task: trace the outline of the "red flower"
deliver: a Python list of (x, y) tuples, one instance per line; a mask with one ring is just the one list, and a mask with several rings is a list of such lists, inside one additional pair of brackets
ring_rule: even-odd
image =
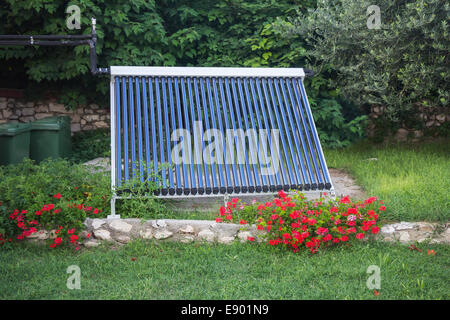
[(96, 207), (93, 212), (94, 214), (98, 214), (99, 211)]
[(350, 203), (350, 201), (349, 196), (345, 196), (344, 198), (341, 198), (339, 202), (342, 203)]
[(233, 217), (231, 217), (233, 216), (229, 214), (227, 215), (226, 215), (225, 219), (226, 217), (226, 219), (231, 221)]
[(372, 235), (373, 234), (377, 234), (379, 232), (379, 228), (377, 226), (373, 226), (371, 230)]
[(71, 238), (71, 243), (74, 243), (77, 239), (78, 241), (79, 236), (77, 235), (71, 235), (70, 240)]
[(223, 222), (223, 219), (221, 218), (216, 218), (216, 222)]
[(345, 242), (349, 240), (348, 236), (341, 236), (340, 240), (343, 242)]
[(279, 196), (284, 199), (287, 195), (286, 196), (286, 192), (285, 194), (283, 190), (280, 190), (278, 193)]
[(339, 208), (337, 207), (331, 207), (330, 212), (330, 213), (333, 212), (339, 212)]
[(364, 233), (358, 233), (357, 235), (356, 233), (356, 238), (359, 239), (363, 239), (365, 235)]
[(323, 241), (326, 241), (324, 242), (329, 241), (333, 238), (332, 237), (331, 234), (327, 234), (324, 238), (323, 236)]
[(379, 209), (381, 211), (385, 211), (386, 207), (384, 206), (380, 206)]
[(240, 224), (247, 224), (247, 222), (245, 220), (241, 219), (240, 222)]
[(252, 242), (256, 240), (254, 239), (256, 238), (248, 236), (247, 239), (247, 240)]
[(68, 234), (72, 234), (76, 231), (75, 230), (73, 227), (72, 229), (68, 229)]
[(56, 245), (60, 245), (62, 243), (62, 239), (59, 237), (57, 237), (54, 241), (54, 242)]
[(63, 196), (59, 193), (58, 193), (53, 196), (53, 197), (57, 199), (59, 199)]

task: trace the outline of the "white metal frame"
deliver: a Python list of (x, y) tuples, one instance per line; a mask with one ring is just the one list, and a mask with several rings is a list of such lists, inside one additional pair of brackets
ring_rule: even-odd
[(264, 68), (218, 67), (150, 67), (128, 66), (111, 66), (110, 69), (112, 77), (117, 76), (164, 76), (168, 77), (172, 76), (181, 77), (300, 77), (305, 78), (305, 73), (303, 68)]
[[(115, 207), (115, 203), (117, 199), (126, 198), (131, 198), (131, 196), (122, 197), (115, 194), (117, 164), (116, 163), (116, 119), (115, 84), (114, 76), (164, 76), (168, 77), (172, 76), (181, 77), (255, 77), (259, 78), (268, 77), (300, 77), (304, 82), (305, 73), (303, 68), (253, 68), (219, 67), (151, 67), (129, 66), (110, 66), (111, 75), (110, 88), (111, 154), (111, 187), (114, 193), (111, 200), (111, 214), (106, 218), (111, 219), (120, 218), (120, 215), (116, 214)], [(168, 199), (173, 199), (205, 197), (223, 197), (225, 203), (229, 197), (236, 196), (255, 196), (274, 195), (274, 192), (262, 192), (258, 193), (238, 193), (216, 194), (177, 195), (159, 196), (157, 198)], [(324, 158), (327, 173), (330, 178), (331, 186), (331, 190), (320, 190), (302, 191), (305, 195), (316, 194), (322, 194), (328, 191), (332, 197), (335, 197), (335, 190)], [(323, 154), (322, 146), (319, 138), (319, 144), (320, 152)], [(314, 130), (317, 130), (314, 121), (312, 117)], [(307, 101), (306, 91), (305, 91), (305, 97)]]
[(121, 216), (116, 214), (115, 205), (116, 200), (118, 197), (115, 192), (116, 180), (116, 171), (117, 169), (116, 158), (116, 108), (117, 108), (115, 100), (115, 82), (114, 77), (111, 77), (110, 86), (110, 112), (111, 144), (111, 190), (113, 190), (113, 194), (111, 200), (111, 214), (107, 216), (107, 219), (117, 219)]
[[(330, 179), (331, 187), (329, 191), (332, 197), (335, 197), (335, 192), (334, 185), (332, 181), (326, 161), (321, 144), (320, 140), (318, 137), (318, 142), (320, 151), (323, 156), (323, 159), (325, 166), (326, 171), (329, 178)], [(315, 123), (311, 108), (310, 107), (307, 95), (306, 90), (304, 90), (305, 98), (305, 102), (307, 105), (307, 106), (311, 111), (311, 118), (314, 131), (315, 132), (317, 133), (317, 129)], [(304, 83), (304, 78), (301, 79), (303, 87), (304, 88), (305, 88)]]

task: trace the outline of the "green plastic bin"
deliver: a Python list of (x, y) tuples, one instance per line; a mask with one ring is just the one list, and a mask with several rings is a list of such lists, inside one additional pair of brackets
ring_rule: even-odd
[(25, 158), (29, 157), (30, 143), (30, 129), (31, 125), (28, 123), (6, 123), (4, 124), (0, 124), (0, 165), (5, 165), (19, 163)]
[(35, 121), (31, 123), (30, 146), (30, 157), (38, 163), (45, 159), (50, 158), (56, 159), (59, 158), (67, 158), (71, 156), (72, 149), (71, 144), (71, 140), (70, 117), (66, 116), (59, 116), (55, 117), (50, 117)]

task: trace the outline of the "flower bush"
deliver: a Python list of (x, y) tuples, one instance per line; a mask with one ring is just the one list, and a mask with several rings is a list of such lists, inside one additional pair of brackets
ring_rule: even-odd
[(0, 166), (0, 245), (7, 245), (28, 238), (41, 229), (49, 230), (55, 230), (51, 237), (56, 239), (55, 247), (68, 243), (76, 246), (79, 235), (83, 227), (82, 223), (87, 214), (91, 214), (103, 219), (109, 212), (109, 203), (111, 198), (110, 181), (109, 175), (101, 172), (91, 172), (86, 166), (79, 164), (74, 164), (66, 160), (53, 160), (49, 159), (37, 164), (31, 160), (27, 159), (17, 165)]
[[(65, 195), (65, 199), (69, 199), (81, 203), (89, 203), (89, 205), (101, 208), (108, 208), (111, 197), (110, 182), (110, 175), (100, 172), (94, 172), (85, 166), (80, 164), (74, 164), (65, 160), (57, 160), (47, 159), (38, 164), (28, 158), (22, 162), (14, 165), (0, 166), (0, 200), (7, 209), (11, 213), (15, 208), (20, 208), (32, 212), (39, 210), (43, 204), (48, 203), (54, 199), (52, 196), (58, 193)], [(105, 216), (109, 212), (105, 212)]]
[[(257, 230), (266, 231), (266, 241), (271, 246), (281, 246), (296, 252), (303, 248), (308, 249), (311, 253), (315, 253), (321, 248), (341, 243), (346, 243), (352, 240), (362, 240), (372, 234), (376, 234), (380, 231), (379, 218), (386, 208), (381, 200), (371, 197), (362, 202), (352, 202), (348, 196), (339, 199), (326, 201), (323, 197), (317, 200), (306, 200), (303, 194), (298, 192), (290, 197), (282, 191), (278, 191), (278, 196), (272, 202), (260, 203), (254, 201), (250, 204), (246, 204), (236, 197), (224, 207), (222, 206), (216, 222), (223, 222), (238, 223), (242, 225), (257, 224)], [(255, 239), (246, 239), (253, 242)]]
[[(45, 203), (37, 210), (33, 211), (14, 209), (14, 211), (8, 215), (9, 226), (5, 229), (5, 222), (0, 230), (0, 245), (23, 240), (42, 230), (50, 231), (49, 243), (49, 247), (54, 248), (66, 244), (74, 247), (78, 251), (81, 238), (80, 233), (84, 228), (83, 221), (90, 215), (94, 217), (103, 212), (103, 210), (90, 206), (78, 201), (72, 201), (75, 199), (66, 199), (59, 193), (53, 195), (52, 201)], [(90, 233), (85, 236), (90, 238)]]

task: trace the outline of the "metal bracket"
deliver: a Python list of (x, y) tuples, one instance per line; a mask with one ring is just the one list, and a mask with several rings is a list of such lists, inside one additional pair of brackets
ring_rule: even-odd
[(225, 193), (223, 197), (224, 199), (224, 205), (226, 208), (228, 201), (229, 203), (230, 198), (230, 195), (227, 193)]
[(314, 72), (313, 70), (309, 69), (303, 69), (305, 74), (305, 76), (309, 77), (313, 77), (315, 73)]

